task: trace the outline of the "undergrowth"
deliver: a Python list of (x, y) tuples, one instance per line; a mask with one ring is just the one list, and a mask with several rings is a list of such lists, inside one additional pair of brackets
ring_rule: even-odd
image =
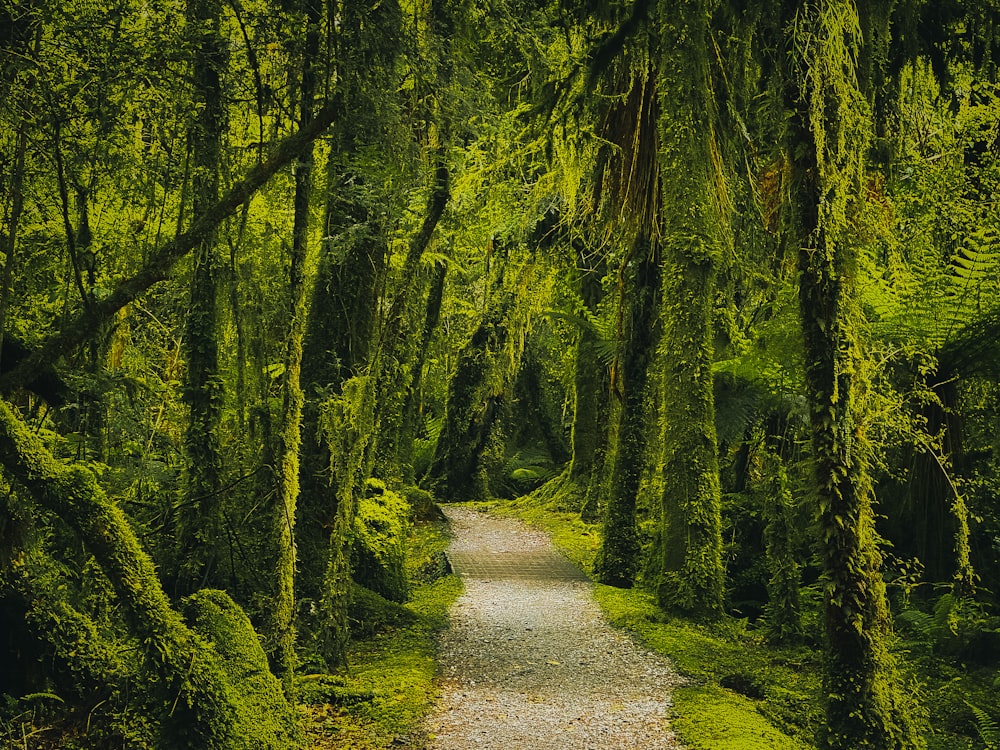
[(434, 680), (436, 673), (435, 633), (447, 625), (449, 608), (462, 591), (461, 580), (455, 575), (436, 576), (434, 571), (440, 571), (440, 556), (448, 542), (441, 525), (422, 523), (415, 526), (410, 536), (407, 559), (407, 570), (411, 581), (410, 600), (403, 606), (415, 616), (404, 625), (392, 628), (364, 640), (352, 642), (348, 650), (349, 669), (344, 675), (308, 677), (300, 682), (300, 695), (309, 705), (303, 708), (309, 747), (319, 750), (378, 750), (391, 747), (420, 745), (421, 722), (437, 696)]

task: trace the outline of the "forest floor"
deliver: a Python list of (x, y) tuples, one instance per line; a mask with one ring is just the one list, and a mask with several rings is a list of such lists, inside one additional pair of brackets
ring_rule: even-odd
[(516, 521), (454, 506), (445, 509), (454, 536), (448, 554), (454, 570), (462, 576), (466, 591), (451, 610), (451, 627), (440, 634), (441, 698), (426, 723), (429, 746), (435, 750), (497, 750), (515, 747), (525, 750), (599, 750), (606, 748), (657, 750), (680, 747), (667, 722), (673, 688), (683, 681), (667, 660), (646, 650), (622, 632), (611, 628), (594, 598), (592, 585), (584, 574), (556, 551), (546, 534)]

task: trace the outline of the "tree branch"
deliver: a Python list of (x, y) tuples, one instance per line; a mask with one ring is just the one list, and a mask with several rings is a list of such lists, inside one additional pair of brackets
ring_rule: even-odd
[(304, 147), (311, 143), (325, 131), (336, 117), (340, 107), (332, 102), (316, 113), (309, 124), (280, 142), (266, 161), (254, 167), (217, 202), (193, 222), (188, 231), (161, 245), (133, 276), (121, 282), (109, 296), (81, 312), (60, 331), (50, 336), (41, 347), (0, 378), (0, 392), (25, 384), (40, 365), (54, 361), (64, 352), (89, 338), (120, 309), (134, 300), (155, 284), (167, 279), (173, 266), (193, 249), (223, 221), (267, 183), (271, 177), (301, 153)]

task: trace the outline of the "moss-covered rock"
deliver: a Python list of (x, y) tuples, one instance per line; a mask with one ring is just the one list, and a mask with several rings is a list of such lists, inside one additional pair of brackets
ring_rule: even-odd
[(220, 657), (225, 675), (232, 688), (232, 695), (236, 708), (236, 734), (234, 747), (240, 750), (278, 750), (301, 747), (300, 733), (295, 713), (283, 694), (279, 681), (270, 671), (266, 654), (248, 617), (226, 592), (215, 590), (201, 590), (183, 600), (183, 611), (193, 630), (210, 642)]
[(415, 521), (444, 521), (444, 515), (437, 505), (433, 494), (427, 490), (414, 486), (406, 486), (400, 492), (405, 498), (410, 507), (411, 518)]
[(392, 601), (401, 602), (406, 600), (409, 592), (405, 566), (405, 545), (409, 527), (409, 503), (399, 494), (386, 488), (385, 484), (375, 479), (369, 479), (364, 497), (360, 499), (355, 520), (355, 537), (351, 559), (354, 581)]
[(356, 638), (367, 637), (390, 628), (412, 624), (416, 618), (412, 612), (399, 604), (383, 597), (376, 592), (356, 584), (352, 586), (350, 606), (348, 608), (348, 617), (351, 634)]

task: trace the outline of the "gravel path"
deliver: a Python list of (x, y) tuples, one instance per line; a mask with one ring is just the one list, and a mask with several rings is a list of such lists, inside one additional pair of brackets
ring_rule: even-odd
[(466, 508), (446, 507), (454, 537), (448, 552), (454, 568), (465, 580), (465, 591), (452, 610), (451, 626), (441, 636), (442, 697), (426, 725), (432, 750), (676, 750), (680, 748), (666, 721), (671, 691), (681, 680), (665, 660), (644, 650), (606, 623), (593, 597), (591, 585), (554, 550), (547, 536), (515, 521), (491, 517)]

